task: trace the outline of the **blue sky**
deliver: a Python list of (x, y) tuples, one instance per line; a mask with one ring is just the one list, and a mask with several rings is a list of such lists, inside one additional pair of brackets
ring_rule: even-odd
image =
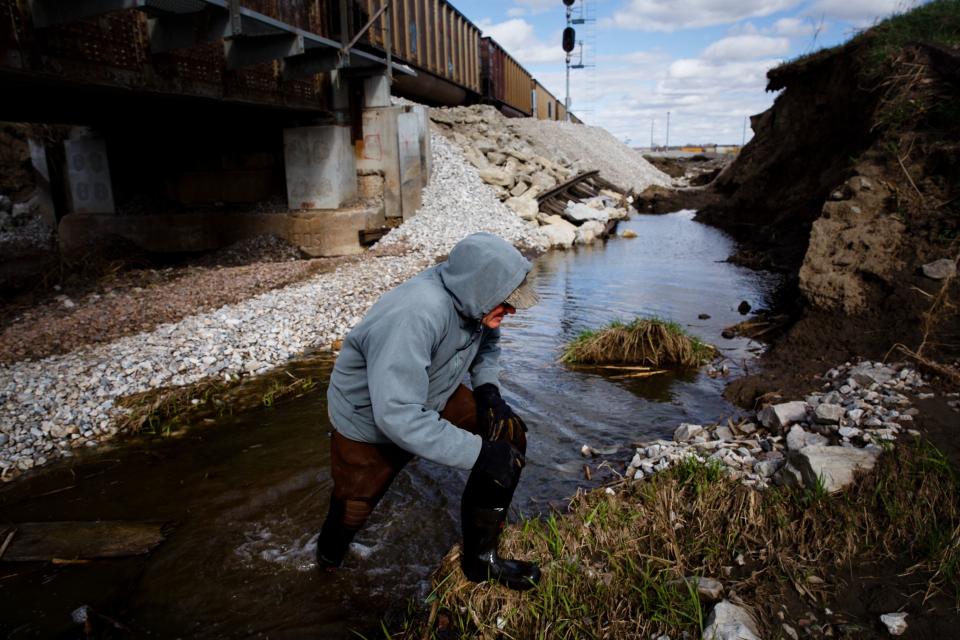
[[(669, 143), (741, 143), (745, 116), (760, 113), (772, 104), (775, 94), (765, 92), (767, 69), (796, 56), (840, 43), (887, 15), (916, 6), (916, 0), (587, 0), (587, 7), (594, 16), (592, 57), (597, 66), (590, 72), (574, 70), (571, 75), (572, 109), (588, 123), (601, 126), (634, 146), (650, 145), (651, 134), (656, 145), (665, 143), (667, 112), (670, 111)], [(562, 101), (564, 95), (564, 55), (560, 45), (566, 10), (561, 0), (451, 0), (456, 7), (487, 34), (495, 38)], [(573, 13), (580, 14), (584, 0), (576, 0)], [(588, 35), (583, 26), (577, 26), (579, 40)], [(746, 139), (752, 135), (747, 125)]]

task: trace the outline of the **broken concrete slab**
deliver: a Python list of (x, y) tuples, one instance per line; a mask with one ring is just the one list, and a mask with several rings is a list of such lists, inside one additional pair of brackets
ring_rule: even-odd
[(789, 462), (801, 475), (805, 486), (813, 488), (821, 482), (824, 489), (831, 493), (839, 491), (853, 483), (856, 472), (872, 470), (880, 454), (879, 449), (814, 445), (789, 453)]

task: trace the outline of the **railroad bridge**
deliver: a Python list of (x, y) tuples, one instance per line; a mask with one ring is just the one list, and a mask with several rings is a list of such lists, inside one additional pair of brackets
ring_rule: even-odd
[(107, 235), (120, 235), (151, 251), (196, 251), (214, 248), (251, 234), (276, 232), (315, 256), (358, 252), (363, 234), (414, 214), (430, 172), (429, 121), (424, 107), (391, 105), (391, 92), (432, 106), (491, 102), (510, 115), (538, 115), (537, 99), (554, 101), (549, 113), (560, 116), (559, 104), (518, 63), (445, 0), (0, 0), (0, 120), (43, 124), (30, 139), (30, 157), (41, 183), (37, 198), (58, 229), (62, 248), (69, 254)]

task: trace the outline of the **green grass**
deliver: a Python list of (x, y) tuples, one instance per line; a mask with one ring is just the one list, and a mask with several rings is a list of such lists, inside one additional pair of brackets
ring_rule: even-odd
[(866, 48), (863, 60), (867, 63), (866, 71), (874, 77), (881, 77), (889, 71), (889, 66), (906, 46), (918, 42), (929, 42), (950, 45), (960, 44), (960, 0), (935, 0), (908, 12), (892, 16), (876, 25), (866, 33)]

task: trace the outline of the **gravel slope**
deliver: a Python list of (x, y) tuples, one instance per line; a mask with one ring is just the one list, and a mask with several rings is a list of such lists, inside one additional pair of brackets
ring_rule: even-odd
[(599, 170), (601, 177), (625, 190), (639, 193), (652, 185), (671, 187), (671, 178), (653, 166), (637, 151), (624, 144), (602, 128), (563, 122), (539, 120), (530, 118), (508, 119), (508, 126), (529, 138), (538, 150), (555, 158), (558, 153), (573, 164), (577, 171)]

